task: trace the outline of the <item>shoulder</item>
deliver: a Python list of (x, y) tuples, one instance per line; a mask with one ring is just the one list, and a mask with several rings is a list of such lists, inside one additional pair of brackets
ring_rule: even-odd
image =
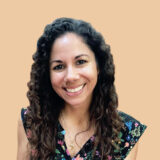
[(18, 143), (17, 158), (19, 160), (19, 159), (23, 159), (27, 157), (29, 149), (29, 146), (27, 137), (25, 132), (24, 123), (22, 115), (22, 109), (21, 111), (18, 118), (18, 125), (17, 129)]
[[(130, 115), (121, 111), (118, 111), (118, 113), (122, 120), (125, 126), (126, 130), (124, 130), (128, 133), (129, 131), (130, 133), (134, 131), (132, 130), (137, 130), (138, 128), (139, 132), (140, 133), (144, 132), (147, 127), (146, 125), (141, 123), (141, 122)], [(139, 136), (138, 132), (135, 136)]]
[(25, 122), (26, 124), (25, 115), (27, 111), (27, 108), (21, 108), (21, 109), (18, 119), (18, 129), (22, 130), (22, 132), (23, 130), (25, 134), (26, 129)]
[(31, 135), (30, 126), (29, 128), (26, 122), (27, 121), (26, 116), (29, 112), (27, 108), (21, 108), (21, 109), (18, 121), (18, 130), (21, 130), (20, 134), (21, 132), (20, 136), (23, 132), (23, 135), (22, 135), (24, 138), (25, 139), (28, 141)]
[(28, 110), (27, 108), (21, 108), (21, 116), (20, 116), (23, 123), (25, 123), (25, 115), (27, 114)]
[(21, 117), (20, 115), (23, 126), (26, 136), (28, 139), (28, 141), (31, 137), (31, 131), (30, 126), (28, 126), (26, 122), (27, 120), (26, 114), (27, 116), (29, 113), (29, 109), (27, 108), (21, 108)]
[(24, 121), (22, 117), (22, 109), (20, 115), (19, 113), (18, 122), (18, 128), (17, 126), (18, 132), (18, 140), (20, 141), (18, 141), (21, 145), (22, 143), (27, 141), (25, 130), (24, 123)]
[(119, 140), (120, 138), (119, 144), (118, 144), (120, 148), (120, 152), (115, 150), (115, 153), (118, 152), (120, 153), (122, 159), (123, 158), (127, 157), (127, 156), (138, 141), (144, 132), (147, 127), (147, 126), (143, 124), (139, 121), (130, 115), (121, 111), (118, 111), (118, 113), (122, 120), (124, 124), (124, 129), (121, 130), (119, 134)]

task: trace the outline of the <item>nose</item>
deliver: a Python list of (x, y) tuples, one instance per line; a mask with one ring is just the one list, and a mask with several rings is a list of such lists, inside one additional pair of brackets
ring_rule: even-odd
[(76, 69), (77, 68), (75, 68), (71, 66), (67, 68), (64, 80), (66, 82), (73, 82), (79, 79), (79, 74)]

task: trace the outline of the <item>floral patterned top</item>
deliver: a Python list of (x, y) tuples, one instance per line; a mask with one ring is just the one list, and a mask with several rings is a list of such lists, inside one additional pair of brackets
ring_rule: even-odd
[[(118, 150), (114, 149), (114, 155), (108, 155), (108, 160), (124, 160), (132, 149), (143, 133), (147, 127), (146, 125), (142, 124), (137, 120), (131, 116), (121, 111), (118, 111), (119, 114), (123, 121), (125, 126), (125, 131), (124, 129), (119, 133), (119, 137), (120, 139), (119, 144), (120, 150)], [(56, 151), (56, 155), (54, 158), (53, 156), (49, 159), (52, 160), (89, 160), (93, 159), (91, 157), (93, 151), (93, 147), (95, 136), (96, 135), (91, 136), (89, 140), (85, 143), (78, 153), (73, 157), (71, 157), (64, 140), (65, 131), (62, 127), (59, 121), (57, 127), (58, 131), (56, 148), (55, 153)], [(25, 115), (28, 109), (22, 108), (21, 112), (21, 116), (25, 131), (28, 139), (31, 135), (31, 131), (25, 125)], [(101, 158), (99, 151), (96, 148), (96, 154), (94, 158), (94, 160), (100, 160)]]

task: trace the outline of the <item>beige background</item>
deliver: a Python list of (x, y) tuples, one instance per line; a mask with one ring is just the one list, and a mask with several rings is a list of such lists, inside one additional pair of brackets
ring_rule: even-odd
[(93, 0), (61, 0), (57, 1), (53, 0), (19, 0), (9, 1), (0, 2), (0, 83), (0, 95), (1, 99), (0, 104), (1, 108), (0, 115), (0, 159), (8, 160), (15, 159), (17, 150), (17, 121), (20, 108), (28, 105), (28, 101), (26, 97), (27, 87), (27, 83), (29, 80), (31, 64), (32, 64), (32, 55), (36, 49), (36, 43), (46, 24), (50, 23), (55, 19), (59, 17), (71, 17), (81, 19), (88, 21), (99, 31), (104, 35), (106, 42), (110, 44), (116, 67), (116, 85), (119, 98), (119, 109), (131, 115), (148, 126), (148, 127), (144, 134), (140, 139), (140, 142), (137, 160), (149, 160), (158, 159), (159, 155), (159, 139), (160, 131), (159, 127), (160, 115), (159, 109), (160, 105), (159, 99), (160, 99), (159, 93), (160, 89), (160, 72), (159, 74), (160, 66), (160, 48), (159, 44), (160, 40), (160, 3), (155, 0), (129, 0), (111, 1), (103, 0), (99, 1)]

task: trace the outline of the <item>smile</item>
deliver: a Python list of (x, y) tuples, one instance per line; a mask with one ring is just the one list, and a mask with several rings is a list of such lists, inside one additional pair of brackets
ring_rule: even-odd
[(73, 89), (69, 88), (65, 88), (65, 90), (67, 93), (67, 94), (71, 96), (80, 94), (82, 91), (82, 90), (84, 87), (86, 83), (76, 88), (71, 88)]
[(76, 92), (77, 92), (83, 88), (84, 84), (76, 88), (72, 89), (70, 89), (66, 88), (66, 90), (69, 92), (73, 92), (71, 93)]

